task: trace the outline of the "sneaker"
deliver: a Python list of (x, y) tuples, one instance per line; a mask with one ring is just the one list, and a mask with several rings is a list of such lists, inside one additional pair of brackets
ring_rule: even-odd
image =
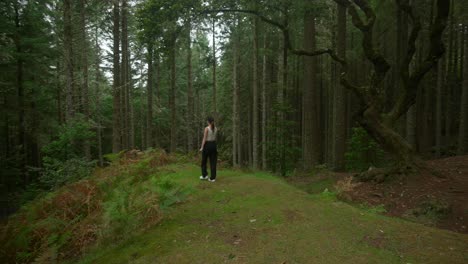
[(209, 182), (215, 182), (217, 180), (213, 179), (209, 179)]
[(203, 176), (198, 177), (201, 179), (199, 180), (207, 180), (208, 178), (208, 176), (203, 177), (205, 176)]

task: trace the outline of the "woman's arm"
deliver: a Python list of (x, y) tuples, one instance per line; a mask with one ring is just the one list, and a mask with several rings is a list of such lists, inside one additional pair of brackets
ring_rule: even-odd
[(203, 148), (205, 144), (208, 132), (208, 128), (206, 127), (204, 130), (204, 134), (201, 147), (200, 150), (201, 151), (203, 151)]

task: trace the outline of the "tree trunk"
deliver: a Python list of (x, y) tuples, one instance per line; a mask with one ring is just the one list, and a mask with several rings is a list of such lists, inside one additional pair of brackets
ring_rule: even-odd
[(445, 95), (445, 126), (444, 130), (445, 132), (444, 147), (449, 148), (451, 144), (451, 131), (453, 115), (452, 110), (452, 91), (455, 81), (453, 76), (455, 71), (454, 61), (455, 33), (454, 0), (448, 0), (452, 2), (451, 3), (450, 17), (449, 38), (449, 45), (447, 57), (447, 63), (446, 82), (444, 95)]
[[(304, 60), (303, 96), (303, 133), (302, 137), (303, 143), (303, 167), (305, 170), (309, 170), (321, 162), (321, 145), (320, 116), (320, 92), (316, 78), (316, 57), (305, 57)], [(311, 12), (308, 12), (304, 18), (304, 43), (303, 45), (305, 50), (314, 51), (316, 50), (316, 43), (315, 36), (316, 32), (315, 25), (315, 18)]]
[(171, 121), (170, 134), (170, 152), (173, 153), (176, 151), (177, 138), (176, 137), (177, 130), (176, 109), (175, 99), (176, 93), (175, 95), (176, 85), (176, 60), (175, 62), (176, 56), (176, 38), (175, 33), (172, 37), (170, 52), (170, 61), (171, 79), (171, 83), (169, 103)]
[(148, 49), (147, 47), (148, 54), (147, 63), (148, 67), (147, 76), (147, 104), (146, 127), (146, 147), (149, 148), (153, 147), (153, 127), (152, 125), (153, 119), (153, 71), (154, 73), (153, 66), (153, 54), (154, 50), (152, 44), (148, 44)]
[(193, 113), (193, 108), (194, 100), (193, 96), (192, 77), (192, 61), (191, 38), (191, 25), (189, 21), (188, 28), (188, 32), (187, 63), (188, 73), (187, 71), (188, 76), (187, 77), (188, 81), (187, 86), (187, 101), (188, 99), (187, 106), (187, 147), (189, 152), (193, 151), (194, 147), (193, 146), (193, 122), (194, 118)]
[(95, 95), (96, 101), (95, 112), (95, 116), (97, 128), (97, 146), (99, 166), (103, 167), (104, 161), (103, 162), (102, 140), (102, 132), (101, 109), (101, 102), (100, 79), (101, 75), (100, 68), (100, 47), (98, 41), (99, 34), (98, 33), (98, 28), (96, 25), (95, 32), (95, 40), (96, 58), (95, 65), (96, 77), (95, 75), (96, 80)]
[[(79, 0), (80, 25), (80, 43), (81, 49), (79, 57), (81, 58), (82, 79), (81, 96), (82, 101), (81, 104), (83, 111), (83, 115), (87, 123), (90, 117), (89, 103), (89, 99), (88, 74), (88, 50), (86, 28), (85, 0)], [(87, 159), (91, 161), (91, 149), (89, 140), (84, 140), (83, 145), (83, 151)]]
[(121, 99), (121, 95), (120, 90), (121, 90), (120, 75), (120, 46), (120, 31), (119, 20), (120, 22), (119, 0), (113, 0), (114, 7), (113, 8), (113, 132), (112, 137), (113, 147), (112, 147), (114, 154), (120, 151), (122, 147), (121, 144), (121, 124), (120, 115), (121, 107), (120, 103)]
[(436, 151), (436, 156), (439, 157), (441, 156), (441, 153), (443, 141), (442, 135), (443, 117), (442, 109), (443, 91), (445, 76), (444, 78), (445, 68), (445, 55), (438, 63), (437, 79), (436, 98), (436, 147), (435, 145)]
[(262, 128), (262, 169), (265, 170), (267, 169), (267, 154), (266, 156), (267, 148), (267, 112), (267, 57), (267, 33), (264, 33), (263, 53), (262, 72)]
[(64, 43), (64, 58), (66, 73), (66, 122), (70, 121), (74, 116), (75, 112), (74, 105), (74, 100), (73, 96), (75, 92), (74, 83), (74, 69), (73, 46), (73, 41), (72, 24), (71, 17), (72, 9), (71, 11), (72, 5), (71, 0), (65, 0), (63, 8), (64, 14), (64, 37), (63, 35)]
[(213, 113), (215, 116), (216, 119), (217, 117), (217, 97), (216, 78), (216, 45), (215, 38), (216, 34), (215, 27), (215, 19), (213, 16), (212, 23), (212, 39), (213, 47), (212, 45), (213, 59), (213, 76), (212, 74), (213, 82)]
[(130, 149), (129, 138), (129, 133), (130, 129), (129, 122), (129, 115), (130, 111), (129, 106), (129, 68), (128, 70), (129, 61), (128, 57), (129, 53), (128, 46), (128, 37), (127, 14), (127, 0), (122, 0), (121, 15), (121, 44), (122, 48), (121, 53), (122, 58), (121, 63), (121, 111), (122, 115), (121, 126), (122, 136), (121, 134), (123, 149)]
[(457, 151), (458, 155), (462, 155), (468, 153), (468, 51), (468, 41), (465, 41), (464, 61), (463, 66), (463, 80), (461, 100), (460, 107), (460, 120), (458, 140), (458, 146)]
[[(24, 85), (23, 87), (23, 65), (24, 63), (21, 57), (22, 49), (22, 45), (20, 37), (20, 29), (21, 31), (20, 19), (18, 3), (14, 3), (15, 15), (15, 29), (16, 29), (14, 42), (17, 55), (16, 66), (16, 87), (17, 91), (18, 113), (18, 140), (19, 164), (21, 176), (23, 177), (24, 184), (29, 184), (29, 179), (26, 167), (27, 165), (26, 135), (25, 112)], [(70, 10), (64, 12), (65, 17)]]
[(232, 101), (232, 113), (233, 111), (232, 118), (232, 162), (233, 166), (239, 166), (240, 160), (237, 154), (240, 150), (238, 147), (238, 118), (238, 93), (237, 74), (238, 52), (238, 37), (236, 33), (233, 33), (232, 37), (233, 45), (233, 67), (232, 82), (233, 86), (232, 95), (233, 100)]
[(258, 138), (259, 134), (258, 107), (258, 22), (259, 22), (256, 16), (254, 19), (254, 25), (253, 48), (253, 78), (252, 83), (253, 96), (252, 98), (253, 102), (252, 107), (252, 116), (253, 116), (252, 120), (253, 124), (252, 131), (253, 135), (252, 136), (252, 161), (253, 169), (259, 169), (258, 162), (258, 143), (259, 139)]
[[(333, 145), (334, 155), (333, 166), (336, 171), (344, 170), (345, 166), (345, 161), (344, 156), (346, 148), (346, 110), (346, 99), (345, 86), (338, 84), (334, 92), (334, 99), (333, 101), (334, 105), (333, 118), (334, 116), (333, 125), (334, 140)], [(346, 58), (346, 7), (338, 4), (337, 19), (337, 53), (342, 58)], [(340, 74), (342, 71), (341, 67), (339, 67)]]
[(380, 145), (383, 149), (389, 153), (394, 156), (395, 160), (399, 162), (398, 167), (406, 169), (408, 165), (414, 165), (412, 164), (420, 165), (420, 160), (416, 157), (413, 149), (398, 133), (383, 122), (379, 112), (373, 107), (368, 107), (364, 112), (361, 117), (358, 121), (366, 130)]

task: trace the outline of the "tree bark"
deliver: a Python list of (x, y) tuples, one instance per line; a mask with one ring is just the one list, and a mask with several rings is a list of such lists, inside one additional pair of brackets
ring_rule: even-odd
[(215, 38), (216, 34), (215, 27), (215, 19), (213, 16), (212, 23), (212, 40), (213, 46), (212, 44), (213, 60), (213, 76), (212, 74), (213, 81), (212, 79), (213, 85), (213, 114), (216, 115), (217, 111), (217, 96), (216, 77), (216, 43)]
[[(25, 114), (25, 99), (23, 81), (23, 76), (24, 74), (23, 69), (24, 63), (21, 57), (22, 50), (22, 46), (20, 34), (21, 26), (20, 21), (19, 8), (18, 3), (14, 3), (15, 17), (15, 29), (16, 29), (14, 41), (17, 55), (16, 64), (16, 87), (17, 91), (18, 113), (18, 142), (19, 162), (20, 172), (22, 177), (25, 184), (29, 184), (29, 178), (26, 167), (27, 165), (26, 133)], [(65, 17), (68, 11), (64, 12)]]
[[(333, 125), (334, 140), (333, 143), (334, 156), (333, 165), (334, 169), (340, 171), (345, 169), (345, 161), (344, 156), (346, 148), (346, 99), (345, 87), (338, 84), (334, 92), (333, 109), (334, 107), (333, 118), (334, 116)], [(342, 58), (346, 58), (346, 7), (338, 4), (337, 17), (337, 54)], [(339, 66), (339, 71), (340, 73), (344, 70)]]
[(436, 147), (435, 145), (436, 151), (436, 156), (440, 158), (441, 154), (443, 141), (442, 134), (442, 127), (443, 115), (442, 111), (443, 89), (445, 81), (444, 82), (445, 76), (444, 78), (445, 68), (445, 55), (438, 63), (437, 79), (436, 98)]
[(121, 91), (120, 74), (120, 34), (120, 19), (119, 0), (113, 0), (113, 65), (113, 130), (112, 139), (113, 147), (112, 147), (114, 154), (120, 151), (122, 147), (121, 144), (121, 113), (120, 115), (121, 107), (121, 96), (120, 89)]
[[(304, 60), (303, 96), (303, 133), (302, 137), (303, 143), (303, 168), (308, 171), (321, 162), (321, 143), (320, 120), (320, 92), (316, 77), (317, 62), (315, 57), (305, 57)], [(315, 36), (316, 32), (315, 19), (314, 15), (310, 12), (305, 14), (304, 21), (304, 49), (307, 50), (312, 51), (316, 50), (316, 41)]]
[(147, 74), (147, 104), (146, 127), (146, 147), (149, 148), (154, 147), (153, 142), (153, 128), (152, 124), (153, 120), (153, 79), (154, 81), (153, 72), (154, 72), (153, 67), (153, 51), (154, 53), (153, 45), (150, 43), (147, 48), (148, 55), (147, 60), (148, 69)]
[(169, 101), (170, 115), (171, 119), (170, 136), (170, 152), (173, 153), (176, 151), (177, 137), (176, 139), (177, 127), (177, 123), (176, 116), (177, 118), (176, 109), (175, 99), (176, 93), (176, 60), (175, 62), (176, 56), (176, 38), (175, 33), (173, 33), (170, 50), (170, 60), (171, 80), (171, 84)]
[(121, 134), (123, 149), (129, 150), (130, 146), (130, 126), (129, 121), (130, 117), (129, 98), (129, 62), (128, 37), (127, 14), (128, 11), (127, 0), (122, 0), (121, 13), (121, 57), (122, 55), (121, 64), (121, 119)]
[[(83, 115), (86, 122), (88, 122), (90, 117), (89, 102), (88, 72), (88, 47), (86, 29), (86, 19), (85, 0), (79, 0), (80, 26), (80, 48), (81, 48), (79, 57), (81, 58), (80, 64), (81, 64), (82, 75), (81, 92), (81, 106), (83, 111)], [(87, 138), (83, 143), (83, 151), (87, 159), (91, 161), (91, 148), (90, 143)]]
[(187, 111), (187, 147), (189, 152), (193, 151), (194, 147), (193, 146), (193, 122), (194, 118), (193, 111), (194, 100), (193, 96), (192, 73), (192, 60), (191, 37), (191, 23), (189, 20), (188, 25), (188, 34), (187, 39), (188, 37), (187, 56), (187, 83)]
[(232, 101), (232, 113), (233, 111), (232, 118), (232, 162), (233, 166), (238, 166), (240, 162), (239, 157), (237, 153), (240, 152), (238, 141), (238, 110), (238, 87), (237, 80), (238, 76), (237, 75), (238, 53), (238, 37), (235, 31), (232, 35), (233, 47), (233, 65), (232, 82), (233, 86), (232, 95), (233, 100)]
[(252, 161), (253, 169), (259, 169), (258, 158), (258, 143), (259, 139), (258, 138), (259, 134), (258, 105), (258, 22), (259, 22), (257, 17), (254, 18), (253, 49), (253, 72), (252, 89), (253, 94), (252, 101), (253, 99), (252, 110), (252, 114), (253, 118), (252, 122), (253, 122), (252, 132), (253, 136), (252, 141)]
[(463, 69), (463, 78), (462, 91), (460, 107), (460, 122), (458, 136), (458, 143), (457, 154), (462, 155), (468, 153), (468, 51), (468, 41), (465, 40), (465, 45)]
[(97, 146), (99, 166), (103, 166), (104, 164), (102, 146), (102, 131), (101, 108), (101, 96), (100, 83), (101, 79), (100, 62), (100, 47), (98, 41), (99, 36), (98, 32), (98, 28), (96, 25), (95, 32), (95, 47), (96, 51), (95, 66), (96, 75), (95, 93), (96, 103), (94, 116), (95, 116), (97, 128)]
[(264, 33), (263, 53), (262, 72), (262, 128), (262, 169), (265, 170), (267, 169), (267, 154), (266, 156), (267, 148), (267, 108), (267, 53), (267, 33)]
[(64, 43), (64, 57), (66, 73), (66, 122), (70, 121), (75, 115), (74, 100), (73, 96), (75, 92), (74, 83), (74, 69), (73, 46), (72, 21), (71, 22), (72, 5), (71, 0), (65, 0), (63, 8), (64, 14), (64, 37), (63, 35)]

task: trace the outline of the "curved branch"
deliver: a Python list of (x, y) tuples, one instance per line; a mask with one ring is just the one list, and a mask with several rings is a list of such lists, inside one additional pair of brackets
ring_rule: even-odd
[[(382, 54), (378, 50), (374, 42), (373, 30), (376, 19), (376, 16), (374, 11), (367, 0), (353, 0), (354, 4), (349, 0), (333, 0), (338, 4), (345, 6), (350, 14), (353, 25), (360, 30), (363, 36), (362, 43), (363, 48), (366, 58), (373, 64), (374, 72), (372, 76), (372, 82), (369, 88), (373, 94), (377, 94), (377, 88), (379, 88), (387, 73), (390, 68), (390, 65)], [(366, 22), (361, 18), (356, 7), (363, 11), (366, 17)]]
[[(442, 0), (437, 0), (437, 14), (434, 22), (431, 27), (430, 36), (430, 45), (429, 52), (425, 59), (411, 74), (407, 73), (407, 81), (402, 82), (406, 91), (399, 97), (397, 102), (394, 107), (389, 113), (387, 117), (387, 122), (392, 125), (404, 114), (406, 113), (411, 106), (415, 103), (419, 84), (424, 76), (437, 64), (439, 59), (441, 58), (445, 51), (445, 47), (442, 38), (442, 34), (446, 27), (449, 14), (450, 5), (450, 1)], [(415, 45), (416, 38), (413, 37), (411, 45)], [(409, 53), (408, 51), (407, 58), (408, 60)], [(412, 61), (409, 61), (408, 64)], [(408, 10), (404, 12), (410, 11)]]
[(342, 72), (340, 78), (340, 83), (348, 89), (349, 89), (356, 93), (359, 97), (363, 97), (365, 93), (364, 87), (352, 84), (347, 78), (348, 64), (345, 58), (341, 58), (333, 49), (322, 49), (314, 51), (308, 51), (300, 49), (296, 49), (292, 46), (290, 38), (289, 29), (287, 25), (287, 21), (283, 24), (269, 18), (263, 15), (259, 12), (255, 10), (235, 9), (218, 9), (214, 10), (206, 10), (202, 12), (202, 14), (217, 13), (227, 13), (231, 12), (249, 14), (257, 16), (261, 20), (266, 23), (274, 26), (281, 30), (283, 35), (285, 44), (288, 50), (293, 54), (300, 56), (317, 56), (327, 54), (335, 61), (341, 65)]

